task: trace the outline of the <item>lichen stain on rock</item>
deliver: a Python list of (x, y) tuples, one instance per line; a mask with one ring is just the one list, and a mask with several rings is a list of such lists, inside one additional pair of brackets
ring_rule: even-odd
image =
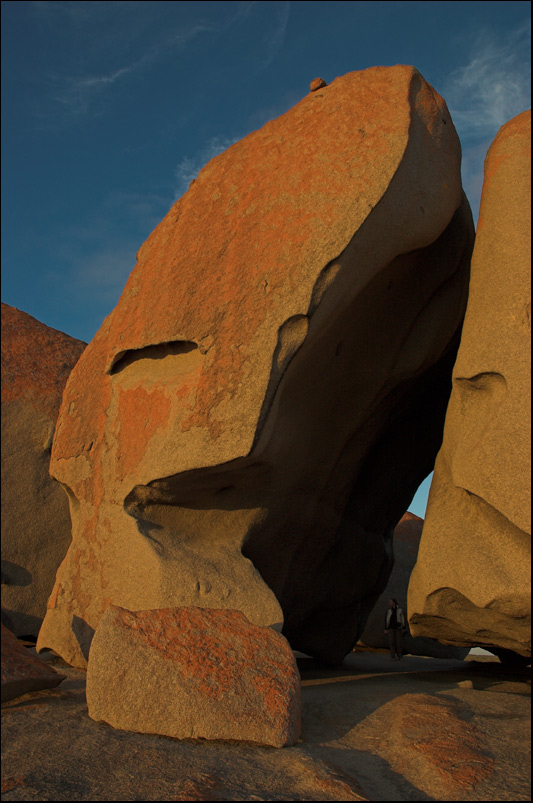
[(117, 420), (119, 424), (118, 431), (117, 456), (117, 472), (121, 480), (130, 474), (134, 473), (146, 451), (150, 439), (167, 424), (171, 407), (171, 402), (163, 389), (157, 388), (146, 390), (142, 385), (128, 390), (118, 388), (118, 411)]
[(482, 750), (481, 734), (473, 723), (466, 721), (458, 715), (459, 707), (452, 701), (438, 700), (426, 694), (409, 694), (402, 697), (400, 733), (411, 742), (411, 749), (420, 753), (436, 768), (446, 785), (453, 788), (465, 788), (474, 787), (494, 771), (495, 761)]
[[(190, 642), (196, 632), (201, 632), (204, 627), (205, 610), (191, 608), (160, 610), (155, 618), (150, 611), (131, 612), (116, 606), (113, 614), (163, 658), (179, 664), (184, 677), (194, 679), (202, 694), (219, 699), (238, 682), (239, 666), (261, 666), (260, 643), (250, 637), (251, 631), (256, 629), (239, 612), (220, 610), (211, 612), (216, 633), (211, 633), (203, 651), (199, 650), (191, 653)], [(283, 708), (273, 687), (273, 677), (261, 678), (260, 674), (252, 679), (259, 693), (265, 694), (280, 714)], [(263, 628), (263, 637), (273, 641), (280, 636), (267, 628)], [(286, 674), (284, 656), (280, 655), (278, 671)], [(211, 684), (210, 679), (214, 670), (216, 671), (216, 684)]]
[(254, 626), (239, 610), (202, 609), (195, 607), (131, 611), (112, 604), (103, 616), (93, 639), (87, 674), (87, 699), (89, 716), (122, 729), (186, 738), (229, 739), (246, 740), (278, 747), (294, 744), (299, 737), (301, 726), (300, 676), (293, 654), (284, 637), (267, 627)]

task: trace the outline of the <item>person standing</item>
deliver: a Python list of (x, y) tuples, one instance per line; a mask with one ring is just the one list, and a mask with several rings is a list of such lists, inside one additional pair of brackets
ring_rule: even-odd
[(396, 599), (390, 598), (385, 617), (385, 632), (388, 636), (390, 648), (390, 652), (391, 660), (402, 660), (403, 656), (403, 634), (406, 628), (405, 616), (403, 610), (398, 604)]

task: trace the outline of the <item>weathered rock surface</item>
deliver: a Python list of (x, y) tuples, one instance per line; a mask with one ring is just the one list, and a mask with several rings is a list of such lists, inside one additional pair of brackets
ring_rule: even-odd
[(430, 635), (448, 643), (500, 648), (526, 656), (531, 654), (531, 578), (530, 571), (531, 537), (530, 509), (531, 501), (530, 252), (531, 230), (530, 172), (530, 112), (524, 112), (501, 128), (487, 155), (478, 229), (473, 257), (469, 299), (461, 343), (453, 375), (453, 389), (447, 413), (443, 445), (437, 458), (418, 559), (409, 588), (410, 625), (414, 635)]
[(460, 180), (460, 146), (446, 105), (413, 67), (375, 68), (342, 76), (212, 160), (139, 250), (137, 264), (116, 307), (84, 353), (68, 383), (53, 447), (52, 474), (69, 488), (74, 539), (58, 575), (37, 645), (51, 647), (73, 666), (85, 666), (92, 634), (109, 602), (133, 611), (184, 606), (240, 609), (254, 624), (280, 626), (294, 648), (336, 663), (351, 649), (389, 576), (392, 532), (437, 454), (466, 297), (473, 228)]
[(227, 739), (250, 741), (280, 747), (294, 744), (300, 735), (301, 721), (300, 677), (293, 653), (284, 637), (270, 628), (252, 625), (240, 611), (187, 608), (132, 612), (111, 605), (102, 617), (92, 642), (87, 673), (87, 697), (89, 716), (121, 729), (184, 738)]
[[(414, 514), (406, 512), (394, 530), (393, 544), (394, 564), (387, 586), (368, 617), (365, 628), (357, 644), (358, 649), (369, 647), (375, 649), (389, 649), (388, 637), (384, 632), (385, 612), (392, 596), (396, 599), (408, 616), (407, 597), (409, 579), (416, 561), (424, 520)], [(407, 629), (404, 635), (404, 652), (413, 655), (423, 655), (431, 657), (463, 659), (469, 653), (468, 648), (448, 646), (442, 644), (434, 639), (422, 637), (414, 638)]]
[(491, 778), (496, 769), (496, 761), (487, 749), (483, 732), (472, 720), (474, 711), (451, 696), (409, 693), (399, 696), (382, 706), (372, 715), (355, 729), (354, 736), (361, 750), (376, 749), (388, 762), (392, 768), (430, 795), (438, 791), (438, 798), (453, 800), (465, 800), (463, 796)]
[(31, 655), (13, 633), (7, 629), (4, 625), (0, 625), (1, 629), (1, 701), (4, 702), (20, 696), (26, 693), (43, 689), (53, 688), (59, 684), (65, 677), (35, 655)]
[(386, 653), (349, 653), (341, 668), (319, 667), (313, 659), (298, 659), (302, 682), (302, 738), (292, 747), (281, 750), (252, 743), (172, 739), (155, 735), (118, 730), (87, 716), (86, 674), (47, 654), (68, 677), (59, 687), (5, 703), (2, 707), (2, 800), (140, 800), (305, 801), (340, 800), (405, 801), (410, 800), (531, 801), (531, 763), (530, 672), (506, 670), (493, 655), (476, 661), (453, 661), (407, 656), (402, 663), (392, 663)]
[(67, 496), (58, 483), (48, 475), (52, 437), (64, 387), (69, 374), (84, 348), (84, 343), (41, 323), (27, 314), (2, 302), (1, 309), (2, 332), (1, 343), (1, 398), (2, 442), (1, 461), (2, 535), (2, 585), (1, 600), (16, 633), (23, 635), (37, 635), (46, 611), (46, 602), (52, 590), (57, 569), (65, 555), (71, 540), (71, 530)]

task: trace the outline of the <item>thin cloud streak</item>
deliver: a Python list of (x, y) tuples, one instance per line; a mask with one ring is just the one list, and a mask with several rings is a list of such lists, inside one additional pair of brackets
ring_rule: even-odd
[[(48, 25), (53, 25), (54, 18), (60, 15), (68, 20), (72, 41), (76, 43), (78, 56), (77, 75), (72, 75), (72, 69), (61, 68), (36, 77), (40, 83), (48, 86), (47, 100), (46, 113), (38, 115), (44, 120), (48, 117), (57, 125), (57, 106), (62, 107), (63, 119), (80, 117), (95, 111), (94, 105), (98, 98), (113, 86), (150, 67), (167, 55), (185, 50), (192, 41), (203, 33), (217, 32), (217, 27), (202, 19), (195, 19), (186, 27), (174, 26), (164, 34), (157, 33), (154, 41), (145, 30), (144, 22), (150, 21), (143, 10), (139, 11), (139, 6), (146, 6), (146, 14), (150, 14), (148, 4), (123, 2), (119, 3), (101, 3), (93, 2), (57, 3), (35, 2), (31, 4), (37, 14), (46, 19)], [(110, 61), (120, 61), (115, 68), (99, 74), (91, 70), (90, 63)], [(95, 40), (93, 32), (102, 26), (108, 35)], [(117, 6), (121, 7), (121, 18), (117, 18)]]
[(291, 4), (290, 2), (284, 2), (275, 4), (279, 6), (277, 24), (275, 29), (266, 40), (265, 44), (266, 50), (266, 55), (261, 64), (261, 69), (266, 69), (275, 59), (283, 46), (285, 39), (289, 20)]
[(77, 83), (77, 88), (81, 89), (85, 87), (92, 87), (104, 84), (109, 84), (113, 83), (122, 76), (129, 73), (136, 68), (137, 65), (133, 65), (129, 67), (122, 68), (107, 76), (93, 77), (84, 79), (80, 79)]
[(462, 67), (452, 72), (443, 93), (447, 100), (452, 116), (461, 139), (493, 137), (501, 125), (531, 106), (531, 62), (530, 47), (531, 31), (530, 20), (504, 37), (498, 37), (486, 31), (482, 31), (474, 44), (469, 62)]
[(121, 295), (126, 282), (136, 263), (136, 253), (140, 245), (134, 237), (119, 238), (113, 236), (108, 240), (103, 239), (93, 245), (87, 252), (83, 252), (78, 242), (74, 241), (66, 243), (55, 251), (56, 268), (47, 272), (46, 279), (48, 287), (60, 289), (63, 293), (67, 288), (70, 296), (79, 301), (82, 296), (86, 305), (97, 306), (109, 312), (113, 309)]
[(102, 305), (110, 311), (118, 300), (128, 277), (136, 264), (136, 254), (140, 246), (168, 211), (170, 204), (167, 197), (153, 193), (142, 193), (122, 191), (114, 191), (107, 194), (102, 200), (97, 211), (87, 220), (63, 228), (61, 240), (51, 239), (43, 243), (42, 247), (51, 262), (57, 267), (45, 276), (51, 286), (68, 286), (75, 297), (82, 297), (88, 302)]
[[(42, 127), (56, 128), (67, 121), (74, 122), (90, 114), (98, 115), (103, 111), (102, 102), (112, 89), (153, 66), (164, 58), (186, 50), (191, 42), (203, 34), (212, 34), (212, 43), (226, 37), (230, 31), (242, 25), (259, 9), (265, 14), (265, 8), (269, 7), (267, 30), (254, 57), (255, 63), (252, 74), (266, 70), (277, 57), (285, 42), (291, 7), (289, 0), (273, 4), (257, 2), (242, 2), (229, 18), (215, 22), (200, 18), (190, 21), (187, 27), (171, 27), (163, 36), (159, 32), (151, 43), (145, 27), (151, 20), (149, 3), (111, 2), (82, 2), (33, 2), (31, 6), (47, 25), (52, 25), (58, 15), (67, 20), (79, 55), (78, 67), (75, 72), (62, 68), (35, 77), (41, 84), (48, 85), (46, 96), (35, 113), (40, 118)], [(108, 71), (100, 73), (91, 70), (90, 61), (103, 63), (111, 59), (120, 63)], [(102, 27), (107, 35), (96, 39), (93, 32)], [(117, 6), (125, 8), (118, 21)]]
[(501, 126), (531, 106), (531, 57), (530, 53), (531, 25), (529, 20), (504, 36), (484, 30), (480, 31), (471, 49), (470, 57), (466, 64), (452, 72), (444, 86), (442, 93), (445, 97), (462, 145), (462, 175), (464, 188), (471, 205), (474, 221), (477, 221), (483, 181), (483, 164), (486, 153)]
[(174, 200), (178, 200), (188, 189), (191, 181), (195, 180), (200, 170), (212, 159), (224, 151), (243, 137), (239, 136), (233, 138), (221, 137), (213, 137), (199, 150), (192, 156), (185, 156), (178, 164), (175, 171), (175, 177), (176, 183)]
[(170, 50), (185, 48), (189, 42), (201, 33), (213, 30), (211, 26), (196, 24), (188, 30), (172, 34), (168, 39), (151, 48), (138, 60), (107, 75), (92, 76), (76, 79), (72, 79), (56, 76), (56, 82), (66, 84), (61, 92), (56, 95), (56, 100), (69, 110), (74, 115), (87, 113), (95, 94), (106, 87), (113, 84), (118, 80), (152, 64)]
[(106, 2), (95, 2), (95, 0), (63, 0), (60, 2), (53, 2), (53, 0), (33, 0), (30, 4), (33, 9), (43, 15), (50, 15), (58, 12), (77, 22), (84, 21), (94, 14), (96, 8), (104, 6)]

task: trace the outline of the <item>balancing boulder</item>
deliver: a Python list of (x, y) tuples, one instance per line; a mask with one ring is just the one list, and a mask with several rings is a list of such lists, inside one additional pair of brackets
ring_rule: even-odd
[(143, 245), (119, 303), (89, 345), (68, 382), (53, 447), (52, 474), (68, 488), (72, 501), (72, 545), (59, 572), (39, 640), (76, 666), (85, 666), (92, 634), (110, 602), (133, 611), (188, 606), (238, 609), (254, 624), (281, 627), (293, 648), (336, 664), (351, 649), (390, 573), (392, 533), (423, 478), (431, 471), (439, 446), (465, 304), (474, 225), (460, 184), (460, 143), (444, 101), (413, 67), (396, 66), (350, 73), (306, 95), (296, 106), (212, 159)]

